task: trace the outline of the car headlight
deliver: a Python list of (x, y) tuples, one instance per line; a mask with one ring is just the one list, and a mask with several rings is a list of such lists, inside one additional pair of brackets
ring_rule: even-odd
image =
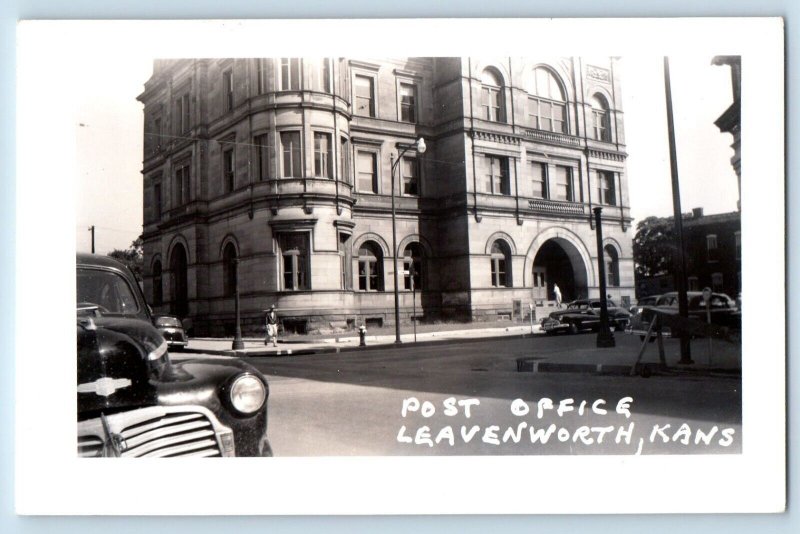
[(239, 377), (233, 382), (230, 391), (230, 398), (232, 406), (238, 411), (244, 414), (250, 414), (259, 410), (264, 404), (266, 397), (266, 389), (262, 381), (252, 375), (247, 374)]

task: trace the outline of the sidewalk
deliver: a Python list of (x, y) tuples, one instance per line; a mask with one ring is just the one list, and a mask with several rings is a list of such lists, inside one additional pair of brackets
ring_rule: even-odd
[[(597, 349), (595, 345), (596, 334), (562, 335), (554, 336), (541, 354), (517, 359), (517, 371), (522, 372), (571, 372), (620, 375), (629, 375), (641, 346), (640, 337), (615, 332), (616, 348)], [(649, 343), (636, 373), (645, 376), (656, 374), (670, 374), (711, 375), (737, 377), (741, 375), (741, 346), (714, 340), (710, 359), (707, 339), (694, 339), (691, 343), (693, 365), (679, 364), (680, 352), (678, 339), (665, 339), (666, 370), (659, 365), (657, 343)], [(231, 339), (205, 338), (191, 338), (184, 353), (244, 357), (282, 357), (359, 350), (359, 337), (350, 333), (326, 337), (294, 336), (279, 341), (278, 347), (265, 346), (263, 338), (244, 338), (244, 349), (233, 351)], [(413, 333), (405, 333), (400, 337), (405, 345), (423, 346), (450, 341), (479, 341), (491, 338), (531, 338), (531, 325), (521, 324), (500, 327), (458, 328), (447, 330), (417, 333), (415, 344)], [(395, 334), (366, 335), (367, 348), (390, 347), (395, 344)], [(545, 336), (538, 325), (533, 326), (533, 336)]]

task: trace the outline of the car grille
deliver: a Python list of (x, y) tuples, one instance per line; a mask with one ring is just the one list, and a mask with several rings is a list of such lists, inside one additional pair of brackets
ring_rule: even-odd
[(78, 426), (78, 457), (120, 456), (125, 457), (214, 457), (234, 455), (232, 431), (220, 423), (210, 411), (200, 406), (165, 407), (157, 406), (120, 413), (80, 422)]

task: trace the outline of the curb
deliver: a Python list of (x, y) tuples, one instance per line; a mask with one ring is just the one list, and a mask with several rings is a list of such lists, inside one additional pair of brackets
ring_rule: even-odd
[(534, 358), (518, 358), (517, 363), (517, 372), (523, 372), (542, 373), (546, 372), (559, 373), (576, 373), (621, 376), (640, 376), (646, 378), (652, 376), (706, 376), (718, 378), (724, 378), (741, 379), (741, 369), (705, 368), (690, 368), (686, 366), (671, 367), (663, 368), (660, 363), (649, 363), (639, 364), (637, 372), (631, 375), (632, 364), (625, 365), (621, 364), (562, 363), (542, 361), (538, 361)]
[(531, 338), (540, 334), (523, 333), (488, 337), (452, 338), (444, 338), (427, 340), (415, 342), (404, 342), (398, 347), (396, 343), (378, 343), (362, 347), (357, 345), (342, 347), (323, 347), (303, 349), (281, 349), (277, 350), (261, 349), (249, 349), (239, 350), (227, 349), (223, 350), (215, 349), (208, 349), (184, 348), (182, 354), (202, 354), (235, 357), (272, 357), (295, 356), (328, 353), (337, 353), (371, 349), (376, 348), (399, 348), (408, 346), (415, 347), (423, 347), (456, 341), (460, 343), (472, 343), (496, 339), (499, 340), (513, 338)]

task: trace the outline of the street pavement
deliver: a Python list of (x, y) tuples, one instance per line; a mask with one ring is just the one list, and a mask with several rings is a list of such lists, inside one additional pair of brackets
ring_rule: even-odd
[[(638, 337), (619, 332), (614, 333), (618, 347), (608, 349), (595, 347), (596, 334), (588, 333), (574, 335), (560, 334), (551, 337), (543, 333), (539, 325), (520, 324), (512, 326), (461, 329), (457, 328), (418, 333), (415, 337), (406, 326), (401, 337), (403, 346), (421, 347), (443, 343), (462, 342), (476, 342), (494, 338), (500, 343), (519, 338), (540, 337), (553, 339), (552, 347), (545, 355), (537, 354), (530, 357), (520, 356), (517, 362), (519, 372), (582, 372), (606, 374), (626, 374), (631, 371), (642, 344)], [(366, 335), (366, 347), (359, 347), (360, 339), (356, 334), (343, 335), (318, 338), (298, 336), (279, 339), (277, 347), (266, 346), (262, 338), (243, 338), (244, 349), (232, 350), (232, 338), (191, 338), (185, 352), (194, 355), (217, 355), (248, 358), (298, 356), (395, 347), (395, 334)], [(741, 374), (741, 345), (719, 340), (695, 339), (691, 341), (693, 364), (681, 365), (678, 339), (664, 339), (666, 365), (671, 372)], [(657, 343), (648, 343), (637, 371), (647, 373), (660, 372)], [(571, 338), (580, 340), (579, 346), (565, 341)]]

